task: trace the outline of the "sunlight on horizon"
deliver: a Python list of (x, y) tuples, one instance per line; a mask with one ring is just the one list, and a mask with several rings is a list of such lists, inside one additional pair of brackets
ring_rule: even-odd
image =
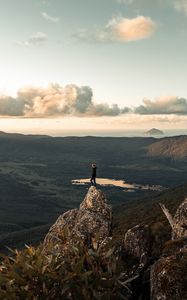
[(118, 136), (123, 136), (129, 132), (129, 136), (133, 132), (139, 135), (140, 133), (144, 134), (145, 131), (153, 127), (158, 128), (162, 130), (169, 130), (180, 133), (180, 129), (182, 134), (186, 129), (186, 119), (180, 122), (179, 121), (176, 127), (176, 123), (164, 122), (161, 128), (159, 121), (150, 122), (149, 117), (146, 121), (144, 117), (141, 119), (135, 116), (130, 121), (125, 117), (99, 117), (81, 118), (75, 117), (53, 118), (0, 118), (0, 131), (11, 133), (36, 134), (45, 134), (54, 136), (81, 135), (97, 135), (101, 136), (105, 135)]

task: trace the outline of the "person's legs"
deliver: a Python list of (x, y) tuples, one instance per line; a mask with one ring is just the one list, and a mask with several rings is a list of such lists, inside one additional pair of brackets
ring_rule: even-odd
[(96, 186), (96, 178), (94, 177), (93, 176), (90, 180), (92, 187), (93, 185)]

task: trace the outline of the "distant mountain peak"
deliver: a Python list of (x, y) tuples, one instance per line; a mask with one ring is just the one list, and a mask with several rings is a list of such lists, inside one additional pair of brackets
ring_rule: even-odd
[(163, 135), (164, 133), (164, 132), (158, 129), (154, 128), (151, 129), (145, 132), (145, 134), (150, 135)]

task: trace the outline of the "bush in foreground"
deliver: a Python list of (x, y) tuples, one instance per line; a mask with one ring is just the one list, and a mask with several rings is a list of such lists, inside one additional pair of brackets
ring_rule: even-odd
[(72, 248), (70, 253), (63, 258), (58, 255), (43, 255), (41, 246), (37, 248), (27, 247), (21, 251), (14, 250), (12, 257), (2, 256), (2, 260), (0, 264), (0, 299), (7, 300), (17, 300), (22, 299), (33, 300), (52, 299), (56, 300), (61, 299), (89, 300), (98, 299), (125, 299), (124, 295), (128, 293), (128, 288), (121, 282), (123, 281), (122, 264), (115, 257), (113, 248), (108, 249), (103, 257), (98, 253), (81, 245), (77, 245), (77, 247)]

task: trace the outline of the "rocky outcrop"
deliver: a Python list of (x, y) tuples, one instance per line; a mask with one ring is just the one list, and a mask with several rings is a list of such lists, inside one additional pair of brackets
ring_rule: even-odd
[(172, 221), (172, 240), (167, 243), (164, 250), (163, 256), (159, 260), (155, 262), (151, 269), (151, 300), (183, 300), (187, 299), (187, 199), (185, 199), (179, 207)]
[(164, 257), (157, 261), (153, 266), (151, 272), (151, 300), (183, 300), (187, 299), (187, 249), (183, 249), (183, 250), (176, 253), (168, 257)]
[[(173, 218), (165, 206), (161, 205), (162, 209), (170, 223), (172, 230), (171, 240), (165, 245), (163, 253), (159, 259), (152, 257), (153, 236), (150, 227), (146, 225), (138, 225), (128, 230), (125, 235), (124, 239), (113, 245), (112, 255), (116, 260), (125, 266), (123, 273), (120, 276), (120, 284), (123, 286), (125, 299), (160, 300), (183, 300), (187, 299), (187, 289), (186, 285), (187, 281), (187, 229), (186, 225), (187, 217), (187, 199), (180, 206)], [(46, 236), (43, 245), (43, 251), (48, 254), (55, 253), (62, 255), (63, 259), (65, 254), (70, 253), (77, 243), (81, 243), (90, 249), (98, 251), (97, 253), (105, 260), (106, 258), (105, 246), (111, 238), (112, 222), (112, 211), (103, 193), (95, 187), (90, 187), (85, 198), (78, 209), (70, 210), (59, 217)]]
[(152, 243), (152, 235), (149, 226), (145, 225), (138, 225), (130, 229), (129, 229), (125, 235), (124, 242), (124, 248), (126, 252), (135, 258), (138, 259), (140, 267), (144, 267), (148, 262), (150, 256)]
[(69, 245), (70, 243), (70, 239), (68, 242), (67, 237), (67, 235), (72, 232), (73, 229), (75, 225), (76, 219), (78, 213), (78, 209), (74, 209), (66, 212), (58, 218), (55, 224), (50, 228), (48, 233), (45, 238), (43, 244), (43, 252), (48, 253), (48, 252), (55, 253), (61, 253), (65, 251)]
[(54, 225), (50, 229), (43, 243), (44, 249), (50, 249), (54, 252), (58, 252), (62, 253), (68, 250), (74, 244), (80, 241), (89, 247), (95, 249), (101, 247), (105, 240), (109, 238), (111, 232), (112, 216), (112, 212), (111, 208), (108, 204), (104, 194), (99, 190), (94, 187), (90, 187), (86, 196), (84, 200), (81, 204), (79, 209), (74, 209), (67, 212), (60, 216)]
[(172, 239), (176, 239), (180, 238), (187, 237), (187, 199), (185, 199), (182, 203), (177, 210), (177, 211), (173, 219), (173, 226), (172, 235)]
[(176, 214), (175, 214), (174, 218), (173, 218), (168, 209), (164, 205), (160, 203), (161, 208), (163, 211), (163, 212), (168, 220), (169, 223), (172, 229), (172, 239), (174, 240), (179, 239), (185, 237), (187, 237), (187, 199), (185, 199), (182, 203), (177, 210)]

